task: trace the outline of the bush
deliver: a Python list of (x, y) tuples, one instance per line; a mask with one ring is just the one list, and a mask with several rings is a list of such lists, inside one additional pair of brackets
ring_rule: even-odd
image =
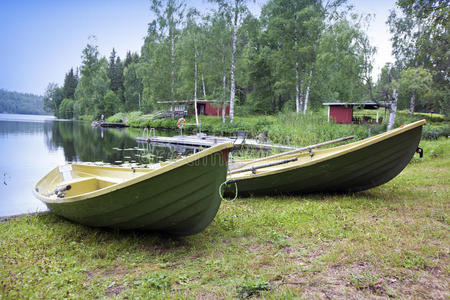
[(109, 122), (115, 123), (119, 123), (123, 122), (125, 115), (126, 117), (125, 113), (120, 112), (115, 114), (114, 115), (107, 118), (106, 121)]
[(112, 91), (110, 91), (104, 96), (102, 105), (101, 105), (103, 109), (103, 114), (106, 116), (111, 116), (113, 115), (122, 108), (122, 104), (120, 98)]
[(81, 115), (80, 117), (79, 115), (79, 120), (88, 121), (93, 121), (93, 115)]
[(74, 106), (74, 100), (66, 98), (65, 97), (59, 107), (58, 117), (61, 118), (67, 119), (71, 119), (73, 118)]
[(428, 124), (423, 127), (422, 138), (428, 140), (436, 140), (440, 138), (440, 137), (444, 137), (447, 138), (450, 134), (450, 126), (447, 124), (433, 125), (435, 124)]

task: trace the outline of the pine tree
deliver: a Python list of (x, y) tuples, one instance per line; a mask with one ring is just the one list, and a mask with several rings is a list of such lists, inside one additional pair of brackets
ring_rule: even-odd
[(78, 77), (76, 73), (75, 75), (72, 67), (67, 74), (66, 72), (63, 88), (64, 94), (64, 98), (71, 99), (75, 99), (75, 90), (77, 86), (78, 82)]

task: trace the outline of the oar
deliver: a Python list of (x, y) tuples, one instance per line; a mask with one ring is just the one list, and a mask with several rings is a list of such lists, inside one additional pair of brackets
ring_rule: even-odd
[(298, 160), (298, 158), (290, 158), (292, 159), (287, 159), (273, 162), (265, 164), (254, 166), (248, 168), (235, 170), (228, 173), (232, 174), (249, 171), (252, 171), (253, 174), (256, 174), (256, 170), (262, 168), (283, 164)]
[(349, 136), (347, 137), (340, 138), (338, 139), (332, 140), (317, 144), (304, 147), (281, 153), (276, 154), (271, 156), (265, 157), (258, 159), (250, 161), (238, 167), (239, 169), (243, 167), (254, 163), (257, 162), (266, 160), (282, 156), (296, 153), (306, 151), (328, 145), (352, 139), (355, 137), (353, 136)]

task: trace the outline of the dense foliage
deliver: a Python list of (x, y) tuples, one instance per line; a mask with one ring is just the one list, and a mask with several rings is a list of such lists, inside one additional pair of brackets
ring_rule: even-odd
[[(426, 7), (423, 12), (417, 13), (415, 1), (399, 1), (397, 10), (393, 10), (388, 22), (393, 34), (393, 47), (397, 62), (386, 67), (376, 85), (371, 75), (373, 56), (376, 50), (370, 43), (366, 33), (372, 17), (357, 15), (342, 1), (323, 2), (319, 0), (267, 0), (258, 18), (252, 15), (243, 0), (212, 1), (217, 7), (203, 16), (194, 8), (189, 8), (183, 0), (151, 0), (150, 9), (155, 17), (150, 23), (140, 53), (128, 53), (122, 61), (113, 48), (108, 60), (98, 52), (94, 36), (82, 52), (83, 60), (78, 72), (68, 71), (63, 88), (51, 83), (46, 92), (46, 107), (57, 115), (70, 110), (76, 119), (88, 114), (96, 118), (103, 114), (108, 117), (118, 112), (140, 111), (147, 112), (164, 109), (157, 101), (173, 100), (214, 99), (221, 105), (230, 100), (230, 123), (235, 115), (264, 114), (295, 111), (297, 114), (321, 107), (324, 101), (360, 102), (368, 99), (385, 103), (394, 114), (397, 108), (415, 110), (440, 110), (448, 114), (448, 56), (445, 45), (448, 41), (447, 22), (441, 18), (447, 14), (442, 5)], [(64, 110), (59, 109), (64, 97), (74, 102), (65, 102)], [(68, 103), (74, 104), (72, 110), (66, 108)], [(429, 10), (438, 11), (432, 15)]]
[(44, 114), (46, 113), (43, 108), (43, 97), (31, 94), (8, 91), (0, 88), (0, 113), (6, 113), (29, 114)]
[(409, 108), (410, 114), (416, 111), (440, 111), (448, 117), (450, 92), (448, 82), (450, 68), (448, 46), (450, 38), (449, 33), (449, 10), (448, 1), (398, 0), (396, 8), (392, 10), (388, 20), (392, 37), (393, 53), (396, 59), (394, 67), (399, 75), (396, 83), (400, 88), (399, 102), (400, 108)]

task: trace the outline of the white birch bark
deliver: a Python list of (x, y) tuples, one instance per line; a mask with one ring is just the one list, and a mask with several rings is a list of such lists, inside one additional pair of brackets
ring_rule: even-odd
[[(225, 123), (226, 121), (226, 100), (225, 102), (226, 96), (226, 74), (225, 69), (224, 67), (223, 74), (223, 92), (222, 109), (222, 122)], [(224, 61), (224, 57), (222, 57), (223, 63)]]
[(412, 115), (414, 114), (416, 98), (417, 95), (416, 90), (413, 90), (410, 101), (410, 105), (409, 114)]
[(303, 111), (304, 103), (304, 97), (305, 97), (303, 89), (305, 77), (305, 71), (304, 67), (302, 67), (301, 78), (299, 86), (299, 110), (297, 113), (297, 114)]
[(204, 75), (203, 72), (201, 76), (202, 78), (202, 82), (203, 92), (203, 96), (205, 100), (206, 98), (206, 89), (204, 79)]
[(223, 77), (223, 88), (222, 113), (222, 122), (225, 123), (226, 121), (226, 115), (225, 111), (226, 107), (226, 100), (225, 102), (226, 96), (226, 76), (225, 61), (225, 57), (226, 56), (222, 55)]
[(387, 127), (387, 131), (392, 130), (395, 123), (395, 122), (397, 107), (397, 101), (398, 97), (397, 88), (394, 88), (392, 96), (392, 102), (390, 103), (389, 112), (390, 112), (388, 125)]
[(231, 70), (230, 86), (230, 123), (232, 123), (234, 119), (234, 109), (235, 87), (235, 66), (237, 37), (238, 9), (238, 0), (235, 0), (234, 18), (233, 27), (232, 48)]
[[(295, 55), (295, 65), (296, 83), (295, 81), (296, 94), (295, 98), (296, 104), (296, 112), (297, 116), (299, 114), (301, 109), (299, 96), (300, 92), (299, 85), (299, 65), (297, 51), (297, 42), (298, 44), (297, 38), (298, 40), (297, 33), (297, 29), (296, 27), (294, 23), (294, 26), (295, 28), (294, 35)], [(296, 16), (295, 19), (296, 21)]]
[(308, 107), (309, 98), (310, 90), (310, 89), (312, 78), (313, 68), (311, 67), (309, 75), (308, 84), (306, 90), (306, 92), (304, 104), (304, 108), (303, 112), (305, 115)]
[(175, 48), (174, 33), (172, 28), (171, 31), (171, 53), (171, 96), (173, 101), (174, 95), (174, 91), (175, 73), (174, 67), (175, 61)]
[(194, 34), (194, 105), (195, 113), (196, 123), (197, 127), (199, 123), (198, 117), (197, 100), (197, 75), (198, 71), (197, 60), (197, 54), (195, 36)]
[[(414, 113), (417, 94), (416, 90), (413, 90), (410, 101), (410, 109), (409, 111), (410, 115), (413, 115)], [(419, 64), (418, 57), (418, 48), (416, 44), (415, 51), (415, 62), (414, 64), (416, 69), (417, 69)], [(419, 22), (418, 27), (418, 35), (420, 38), (421, 34), (421, 25)]]
[[(388, 131), (392, 129), (395, 123), (396, 114), (397, 108), (398, 94), (397, 87), (394, 87), (393, 91), (392, 98), (391, 102), (389, 106), (389, 113), (390, 111), (389, 119), (388, 123), (387, 130)], [(388, 71), (389, 78), (391, 82), (392, 84), (393, 82), (393, 77), (389, 69)]]

